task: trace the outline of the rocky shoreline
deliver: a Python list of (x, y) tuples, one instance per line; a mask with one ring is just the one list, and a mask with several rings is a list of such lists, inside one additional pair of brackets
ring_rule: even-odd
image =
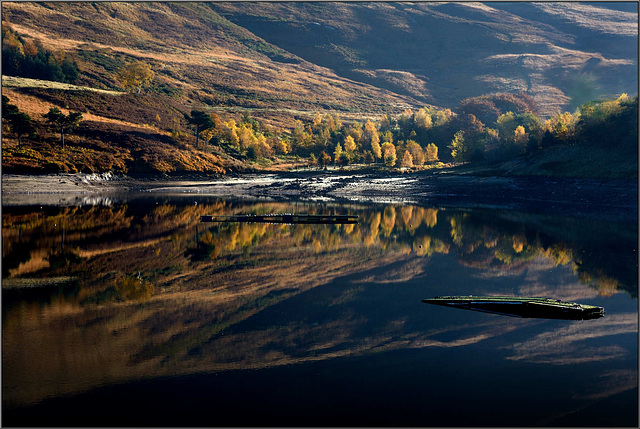
[(638, 182), (634, 179), (617, 179), (613, 180), (565, 178), (481, 176), (444, 170), (436, 172), (425, 172), (398, 174), (385, 174), (353, 171), (297, 172), (237, 175), (233, 176), (178, 175), (117, 176), (110, 174), (2, 175), (2, 202), (3, 206), (42, 204), (75, 204), (94, 197), (125, 194), (214, 196), (246, 198), (265, 198), (277, 200), (337, 201), (366, 203), (427, 204), (446, 207), (489, 208), (545, 213), (551, 212), (619, 219), (628, 222), (637, 221), (638, 195)]

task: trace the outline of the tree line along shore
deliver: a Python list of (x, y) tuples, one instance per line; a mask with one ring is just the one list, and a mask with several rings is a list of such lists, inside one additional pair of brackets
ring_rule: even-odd
[[(637, 177), (638, 97), (622, 94), (612, 98), (585, 103), (573, 112), (560, 112), (548, 118), (540, 117), (534, 98), (524, 92), (492, 94), (464, 99), (454, 108), (425, 107), (404, 110), (401, 114), (379, 114), (378, 119), (342, 120), (340, 113), (319, 111), (306, 117), (291, 115), (273, 125), (270, 120), (254, 118), (248, 110), (241, 114), (222, 113), (204, 105), (200, 108), (189, 108), (153, 86), (155, 72), (145, 61), (132, 61), (117, 70), (117, 80), (127, 93), (106, 94), (97, 92), (46, 88), (15, 88), (2, 98), (3, 170), (9, 173), (72, 173), (76, 172), (153, 173), (193, 172), (214, 173), (268, 169), (275, 165), (344, 166), (352, 164), (373, 165), (383, 169), (419, 170), (444, 167), (444, 163), (467, 163), (479, 165), (494, 165), (526, 158), (539, 164), (539, 172), (529, 170), (529, 174), (617, 177)], [(3, 71), (17, 76), (73, 83), (81, 72), (76, 64), (61, 54), (57, 56), (8, 28), (3, 30), (3, 61), (11, 66)], [(28, 101), (34, 98), (45, 102), (50, 110), (30, 115)]]

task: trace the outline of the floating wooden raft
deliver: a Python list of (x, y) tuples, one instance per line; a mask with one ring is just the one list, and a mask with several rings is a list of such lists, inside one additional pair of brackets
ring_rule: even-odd
[(462, 309), (498, 314), (515, 317), (578, 320), (594, 319), (605, 316), (604, 308), (596, 306), (539, 297), (480, 296), (473, 296), (445, 296), (422, 300), (422, 302)]
[(293, 214), (275, 214), (273, 215), (201, 215), (201, 222), (233, 222), (256, 223), (271, 223), (294, 224), (357, 224), (358, 215), (323, 215)]

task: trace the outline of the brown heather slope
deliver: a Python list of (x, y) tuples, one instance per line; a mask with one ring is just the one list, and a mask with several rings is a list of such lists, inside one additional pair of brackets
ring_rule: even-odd
[(186, 104), (264, 108), (288, 108), (313, 111), (317, 109), (379, 113), (419, 105), (415, 100), (338, 76), (330, 70), (310, 63), (269, 44), (214, 12), (208, 3), (83, 3), (38, 3), (6, 2), (2, 5), (3, 25), (9, 25), (22, 35), (39, 40), (51, 51), (65, 50), (78, 61), (83, 75), (78, 84), (107, 89), (120, 89), (114, 74), (126, 61), (141, 59), (150, 63), (156, 72), (155, 84), (158, 89), (174, 96)]
[(598, 96), (637, 92), (638, 8), (632, 4), (621, 5), (562, 3), (469, 3), (429, 2), (403, 3), (391, 2), (323, 3), (217, 2), (210, 6), (223, 16), (277, 46), (314, 63), (333, 69), (339, 75), (411, 96), (422, 102), (454, 108), (461, 99), (489, 93), (525, 91), (536, 99), (543, 116), (552, 115), (558, 110), (577, 106)]
[(407, 106), (435, 105), (454, 108), (461, 99), (489, 93), (525, 91), (536, 100), (544, 117), (577, 106), (595, 97), (637, 92), (638, 8), (635, 4), (512, 3), (282, 2), (229, 2), (51, 3), (3, 2), (1, 19), (21, 33), (41, 40), (47, 48), (71, 51), (83, 68), (83, 84), (108, 89), (119, 89), (113, 73), (126, 61), (137, 58), (150, 62), (156, 71), (156, 87), (188, 103), (306, 111), (327, 110), (377, 113), (397, 111)]
[[(81, 73), (76, 85), (98, 89), (122, 91), (115, 74), (125, 63), (136, 60), (147, 61), (156, 73), (153, 83), (141, 96), (50, 88), (19, 88), (3, 79), (3, 93), (22, 110), (41, 122), (39, 132), (46, 137), (28, 149), (19, 149), (13, 132), (3, 139), (3, 169), (8, 173), (61, 171), (170, 172), (192, 171), (218, 173), (243, 169), (243, 161), (223, 152), (205, 153), (196, 150), (183, 117), (193, 109), (237, 115), (247, 111), (270, 126), (292, 129), (294, 119), (309, 118), (316, 112), (338, 112), (344, 120), (372, 118), (430, 104), (453, 108), (464, 98), (490, 93), (523, 91), (536, 100), (542, 118), (601, 96), (637, 93), (637, 5), (627, 4), (526, 3), (266, 2), (42, 2), (2, 2), (2, 24), (15, 30), (25, 39), (40, 42), (47, 49), (78, 62)], [(53, 106), (83, 112), (85, 122), (67, 141), (72, 146), (63, 154), (57, 146), (59, 137), (45, 129), (40, 115)]]

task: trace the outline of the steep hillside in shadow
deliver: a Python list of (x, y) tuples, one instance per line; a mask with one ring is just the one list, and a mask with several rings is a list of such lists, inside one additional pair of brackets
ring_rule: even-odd
[(313, 63), (335, 70), (338, 75), (364, 82), (435, 105), (454, 106), (462, 99), (487, 93), (525, 91), (534, 96), (544, 113), (550, 114), (562, 108), (575, 107), (598, 96), (637, 91), (637, 6), (610, 8), (603, 4), (551, 3), (295, 3), (227, 3), (211, 4), (218, 13), (271, 43)]

